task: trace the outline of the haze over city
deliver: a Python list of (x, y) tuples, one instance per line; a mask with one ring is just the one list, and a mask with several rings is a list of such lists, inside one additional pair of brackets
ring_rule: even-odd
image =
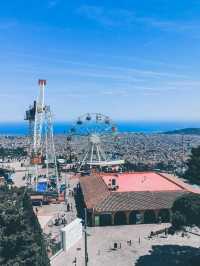
[(36, 96), (38, 91), (36, 81), (39, 77), (47, 79), (46, 99), (51, 106), (54, 114), (54, 119), (58, 121), (71, 120), (85, 112), (86, 106), (88, 112), (103, 112), (116, 120), (199, 120), (200, 108), (199, 102), (200, 90), (199, 68), (200, 56), (199, 48), (200, 40), (200, 21), (199, 17), (200, 7), (199, 1), (192, 0), (175, 1), (161, 0), (129, 1), (97, 1), (31, 0), (27, 1), (17, 0), (13, 1), (2, 1), (0, 11), (0, 69), (1, 73), (0, 80), (1, 110), (0, 121), (22, 121), (27, 103), (31, 103)]

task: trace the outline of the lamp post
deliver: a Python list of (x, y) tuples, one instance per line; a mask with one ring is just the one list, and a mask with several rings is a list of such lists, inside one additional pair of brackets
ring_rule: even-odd
[(87, 243), (87, 210), (85, 207), (84, 212), (84, 231), (85, 245), (85, 266), (89, 265), (88, 264), (88, 258)]

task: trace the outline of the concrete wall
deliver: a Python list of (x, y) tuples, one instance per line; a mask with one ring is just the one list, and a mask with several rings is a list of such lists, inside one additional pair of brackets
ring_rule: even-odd
[(61, 229), (62, 237), (63, 247), (64, 251), (66, 251), (78, 242), (82, 237), (82, 226), (81, 219), (78, 219), (78, 218), (63, 228)]

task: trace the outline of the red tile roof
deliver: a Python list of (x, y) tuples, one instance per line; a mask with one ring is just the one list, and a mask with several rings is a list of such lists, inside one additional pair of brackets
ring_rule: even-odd
[(109, 191), (107, 186), (101, 177), (96, 175), (94, 176), (88, 176), (80, 177), (80, 183), (82, 191), (84, 198), (85, 203), (88, 209), (94, 208), (102, 201), (107, 197), (110, 195), (110, 191)]
[(186, 193), (190, 192), (194, 192), (191, 186), (187, 185), (183, 182), (169, 175), (165, 174), (157, 174), (163, 179), (175, 186), (175, 188), (177, 184), (178, 189), (167, 190), (163, 190), (158, 187), (156, 191), (128, 191), (123, 192), (117, 191), (110, 191), (107, 184), (102, 176), (94, 175), (90, 176), (80, 177), (80, 183), (86, 206), (89, 210), (94, 208), (97, 212), (102, 212), (126, 210), (135, 210), (158, 209), (166, 209), (171, 208), (176, 198)]
[(118, 192), (120, 193), (113, 192), (110, 196), (106, 198), (98, 204), (95, 208), (97, 212), (122, 211), (139, 210), (145, 210), (152, 209), (156, 210), (163, 209), (169, 209), (172, 207), (173, 203), (176, 199), (178, 197), (186, 193), (187, 192), (181, 191), (165, 192), (150, 192), (144, 191), (146, 192)]

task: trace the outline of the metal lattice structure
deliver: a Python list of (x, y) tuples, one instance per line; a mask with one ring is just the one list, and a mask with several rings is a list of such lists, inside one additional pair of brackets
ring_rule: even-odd
[(47, 172), (47, 176), (48, 178), (51, 173), (49, 171), (49, 166), (52, 165), (54, 166), (54, 173), (53, 173), (56, 180), (57, 190), (58, 192), (60, 187), (59, 184), (59, 182), (57, 166), (57, 162), (55, 149), (54, 140), (53, 126), (52, 115), (50, 108), (50, 106), (46, 106), (45, 109), (45, 150), (45, 156)]
[[(55, 149), (53, 131), (52, 114), (49, 106), (45, 105), (44, 100), (44, 92), (46, 84), (46, 80), (39, 80), (39, 96), (35, 102), (33, 107), (30, 107), (26, 114), (25, 120), (29, 121), (30, 150), (30, 162), (27, 180), (28, 185), (31, 185), (37, 192), (38, 188), (38, 184), (41, 178), (47, 182), (50, 188), (50, 179), (53, 179), (55, 184), (57, 192), (59, 192), (59, 182)], [(45, 166), (45, 172), (44, 170), (42, 166)]]
[(99, 113), (88, 113), (79, 117), (71, 129), (69, 134), (68, 139), (75, 137), (83, 137), (83, 142), (85, 143), (85, 147), (81, 154), (83, 154), (82, 158), (78, 161), (79, 169), (86, 165), (92, 168), (92, 166), (97, 166), (101, 167), (111, 165), (120, 164), (124, 162), (120, 161), (116, 161), (109, 159), (103, 148), (102, 142), (108, 135), (112, 135), (116, 133), (117, 128), (113, 121), (107, 116)]
[(42, 137), (43, 123), (45, 114), (44, 97), (44, 91), (46, 84), (46, 80), (39, 80), (39, 84), (40, 90), (39, 96), (36, 103), (35, 124), (34, 122), (34, 142), (33, 151), (35, 156), (40, 156), (42, 152), (41, 146), (42, 147), (41, 143)]
[(26, 111), (24, 120), (28, 121), (29, 123), (28, 136), (29, 134), (29, 145), (30, 149), (29, 150), (29, 154), (30, 154), (33, 148), (34, 136), (34, 127), (35, 121), (36, 105), (36, 101), (34, 101), (33, 105), (30, 105), (28, 110)]

